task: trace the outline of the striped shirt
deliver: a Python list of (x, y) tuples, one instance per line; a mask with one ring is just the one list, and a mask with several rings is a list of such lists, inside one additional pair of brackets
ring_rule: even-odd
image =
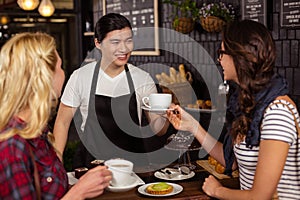
[[(299, 124), (299, 115), (297, 109), (290, 103), (284, 100), (275, 100), (274, 103), (281, 102), (285, 104), (271, 104), (265, 111), (261, 127), (261, 140), (277, 140), (285, 142), (290, 145), (286, 161), (277, 189), (279, 199), (300, 199), (300, 143), (299, 145), (300, 140), (297, 134), (293, 115), (287, 107), (288, 105), (296, 117)], [(247, 148), (244, 140), (243, 142), (234, 146), (235, 155), (237, 159), (240, 176), (240, 187), (244, 190), (251, 189), (254, 179), (258, 159), (259, 147), (254, 147), (251, 149)]]

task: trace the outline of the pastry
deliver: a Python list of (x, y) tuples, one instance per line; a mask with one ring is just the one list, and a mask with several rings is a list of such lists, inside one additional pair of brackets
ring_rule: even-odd
[(201, 109), (204, 102), (204, 100), (199, 99), (197, 100), (196, 101), (196, 105), (199, 106), (197, 107)]
[(225, 171), (225, 167), (216, 160), (211, 156), (209, 156), (208, 159), (208, 163), (214, 166), (215, 166), (215, 171), (220, 174), (223, 174)]
[(179, 70), (180, 78), (181, 82), (186, 82), (187, 81), (186, 76), (186, 74), (185, 69), (183, 64), (180, 64), (179, 66)]
[(176, 83), (177, 81), (178, 83), (177, 78), (177, 73), (175, 69), (176, 68), (170, 67), (169, 70), (170, 77), (172, 82)]
[(77, 178), (78, 179), (88, 171), (88, 168), (84, 167), (80, 167), (82, 168), (77, 168), (73, 171), (75, 171), (75, 178)]
[(193, 104), (188, 104), (187, 107), (189, 108), (204, 109), (211, 109), (213, 108), (211, 100), (205, 100), (199, 99)]
[(155, 183), (150, 185), (146, 188), (146, 192), (150, 194), (158, 195), (162, 195), (171, 193), (173, 190), (173, 186), (169, 184), (164, 182), (159, 182), (161, 183)]
[(104, 160), (93, 160), (92, 162), (91, 160), (90, 166), (91, 164), (91, 168), (93, 168), (97, 166), (102, 165), (103, 167), (104, 163)]
[(217, 165), (218, 161), (217, 163), (217, 159), (216, 161), (212, 156), (209, 156), (208, 159), (209, 164), (214, 165), (214, 166)]
[(211, 109), (212, 107), (212, 105), (211, 100), (207, 100), (203, 102), (202, 107), (204, 109)]
[(215, 166), (215, 171), (220, 174), (223, 174), (225, 171), (225, 167), (219, 163), (218, 162)]

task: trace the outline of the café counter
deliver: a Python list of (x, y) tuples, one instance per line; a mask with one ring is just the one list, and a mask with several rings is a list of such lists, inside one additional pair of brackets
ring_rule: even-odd
[[(193, 178), (177, 181), (167, 181), (159, 179), (155, 177), (153, 172), (146, 173), (137, 175), (146, 183), (159, 182), (167, 182), (179, 184), (183, 187), (183, 191), (176, 195), (163, 197), (159, 197), (159, 199), (178, 200), (196, 200), (213, 199), (205, 194), (202, 190), (202, 186), (205, 178), (209, 176), (209, 172), (199, 165), (198, 164), (195, 170), (194, 169), (195, 175)], [(129, 191), (123, 192), (116, 192), (104, 191), (104, 193), (98, 197), (92, 199), (95, 200), (133, 200), (154, 199), (158, 199), (158, 197), (153, 197), (144, 195), (139, 193), (137, 189), (141, 186), (137, 186)], [(225, 186), (230, 188), (239, 189), (239, 182), (238, 178), (231, 178), (223, 178), (218, 180)]]

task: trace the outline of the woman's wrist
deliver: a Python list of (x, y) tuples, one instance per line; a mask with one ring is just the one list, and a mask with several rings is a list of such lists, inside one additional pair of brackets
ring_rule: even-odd
[(225, 192), (227, 188), (223, 186), (219, 187), (216, 188), (213, 198), (214, 197), (218, 199), (224, 199), (224, 192)]
[(191, 127), (190, 131), (194, 136), (195, 138), (197, 134), (198, 134), (200, 126), (199, 122), (195, 120), (193, 120), (193, 122), (191, 124), (190, 129)]
[(207, 133), (199, 123), (197, 122), (198, 123), (194, 123), (193, 128), (191, 132), (195, 138), (199, 141), (201, 145), (205, 145), (203, 143), (205, 142), (205, 138), (207, 138), (206, 135), (207, 137)]
[(72, 186), (69, 190), (64, 196), (61, 200), (82, 200), (84, 199), (82, 193), (81, 195), (81, 191), (79, 187), (78, 189), (78, 185), (74, 184), (76, 185)]

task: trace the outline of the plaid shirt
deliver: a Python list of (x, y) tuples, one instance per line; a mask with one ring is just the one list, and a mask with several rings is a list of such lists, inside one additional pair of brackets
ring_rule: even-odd
[[(68, 186), (68, 179), (63, 165), (58, 158), (52, 146), (47, 139), (47, 131), (44, 131), (41, 136), (33, 139), (25, 139), (16, 134), (14, 136), (6, 140), (0, 142), (0, 199), (13, 199), (20, 200), (18, 199), (26, 200), (37, 199), (34, 183), (34, 166), (30, 152), (30, 148), (32, 149), (39, 174), (41, 193), (42, 199), (59, 199), (66, 193)], [(13, 118), (5, 129), (15, 128), (20, 129), (26, 124), (21, 119)]]

